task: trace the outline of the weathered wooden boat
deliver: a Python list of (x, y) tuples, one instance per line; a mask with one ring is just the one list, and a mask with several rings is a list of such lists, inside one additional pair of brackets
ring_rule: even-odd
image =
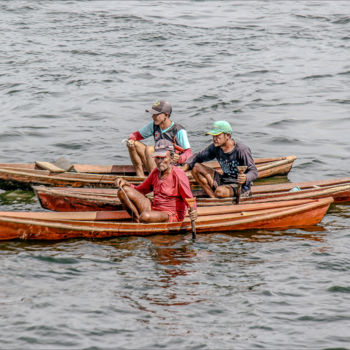
[[(117, 190), (115, 189), (52, 187), (41, 186), (33, 186), (34, 190), (43, 208), (56, 211), (111, 211), (123, 208), (117, 196)], [(297, 199), (333, 197), (335, 203), (350, 202), (350, 177), (343, 178), (295, 183), (287, 183), (271, 185), (252, 186), (252, 196), (247, 198), (242, 197), (240, 203), (253, 203)], [(197, 196), (197, 203), (199, 206), (226, 205), (232, 203), (232, 198), (225, 198), (221, 199), (215, 198), (208, 198)]]
[[(132, 165), (113, 165), (109, 166), (80, 164), (73, 164), (74, 172), (71, 171), (57, 170), (55, 166), (47, 166), (47, 169), (38, 168), (38, 163), (42, 167), (44, 162), (35, 162), (37, 163), (26, 164), (4, 163), (0, 164), (0, 187), (6, 189), (21, 188), (26, 189), (30, 189), (32, 185), (63, 186), (79, 187), (110, 188), (114, 187), (114, 182), (117, 176), (124, 176), (128, 182), (139, 183), (143, 181), (145, 177), (139, 177), (135, 176), (135, 171)], [(255, 161), (258, 171), (259, 178), (264, 178), (279, 175), (287, 175), (291, 169), (296, 156), (287, 156), (287, 157), (271, 158), (257, 158)], [(208, 162), (205, 164), (219, 170), (218, 162)], [(189, 171), (188, 174), (193, 183)]]
[[(143, 224), (131, 222), (129, 216), (126, 211), (108, 212), (78, 212), (68, 213), (46, 212), (0, 212), (0, 240), (20, 239), (33, 240), (59, 240), (73, 238), (104, 238), (120, 236), (187, 233), (191, 231), (191, 223), (188, 217), (183, 222)], [(333, 201), (331, 197), (314, 200), (295, 200), (270, 203), (247, 204), (213, 207), (198, 207), (198, 218), (196, 225), (197, 233), (222, 232), (252, 229), (276, 229), (301, 228), (311, 225), (316, 225), (321, 221)]]

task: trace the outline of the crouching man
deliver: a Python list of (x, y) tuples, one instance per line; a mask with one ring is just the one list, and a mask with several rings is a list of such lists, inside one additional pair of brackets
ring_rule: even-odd
[[(258, 172), (253, 159), (250, 148), (242, 143), (237, 141), (232, 138), (232, 129), (230, 124), (226, 121), (216, 121), (212, 129), (205, 134), (212, 136), (213, 142), (206, 148), (192, 157), (184, 167), (184, 170), (192, 170), (192, 175), (197, 182), (202, 187), (209, 197), (215, 198), (216, 197), (220, 198), (237, 196), (237, 191), (238, 185), (242, 185), (242, 196), (249, 196), (252, 183), (258, 176)], [(221, 166), (222, 174), (209, 167), (200, 163), (216, 159)], [(246, 166), (246, 173), (239, 174), (238, 166)]]
[(145, 110), (152, 115), (152, 121), (139, 130), (129, 135), (127, 145), (132, 163), (135, 168), (137, 176), (144, 176), (144, 166), (149, 174), (156, 166), (155, 162), (152, 156), (154, 150), (153, 146), (146, 145), (140, 141), (153, 136), (156, 143), (159, 139), (166, 139), (172, 142), (174, 146), (174, 163), (181, 165), (193, 155), (188, 139), (186, 130), (179, 124), (171, 120), (170, 117), (172, 113), (172, 106), (167, 101), (158, 101), (150, 109)]

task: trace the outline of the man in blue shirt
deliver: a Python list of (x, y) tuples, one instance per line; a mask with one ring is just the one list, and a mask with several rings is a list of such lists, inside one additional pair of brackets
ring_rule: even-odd
[[(258, 177), (258, 172), (253, 159), (250, 149), (242, 143), (236, 141), (231, 137), (232, 131), (231, 125), (226, 121), (216, 121), (212, 129), (205, 134), (213, 136), (213, 143), (190, 159), (188, 161), (184, 170), (192, 169), (192, 174), (195, 179), (209, 196), (213, 198), (217, 197), (221, 198), (226, 197), (232, 197), (236, 195), (236, 189), (238, 184), (242, 184), (242, 195), (249, 195), (252, 182)], [(217, 158), (222, 170), (222, 174), (200, 163)], [(237, 166), (247, 166), (245, 173), (241, 174), (239, 172)]]
[(170, 120), (170, 116), (172, 112), (172, 106), (167, 101), (157, 101), (151, 108), (145, 111), (152, 115), (153, 121), (149, 123), (139, 130), (132, 133), (129, 136), (127, 144), (131, 160), (136, 170), (136, 175), (140, 176), (144, 176), (143, 164), (149, 174), (156, 166), (153, 158), (154, 146), (147, 146), (139, 141), (153, 136), (156, 143), (159, 139), (166, 139), (172, 142), (176, 152), (173, 158), (174, 163), (180, 165), (184, 164), (187, 159), (193, 155), (188, 139), (186, 130), (181, 125)]

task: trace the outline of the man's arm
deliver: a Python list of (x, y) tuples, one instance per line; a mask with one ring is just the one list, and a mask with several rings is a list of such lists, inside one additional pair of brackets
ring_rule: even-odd
[(176, 137), (176, 143), (179, 147), (183, 149), (182, 153), (179, 155), (179, 159), (177, 160), (177, 164), (182, 164), (193, 155), (193, 153), (190, 147), (190, 144), (188, 138), (186, 129), (182, 129), (177, 132)]
[(138, 131), (136, 131), (130, 134), (129, 136), (129, 140), (133, 140), (136, 141), (145, 139), (153, 135), (153, 122), (151, 122), (145, 126)]
[[(178, 178), (179, 188), (179, 193), (183, 200), (183, 201), (187, 202), (184, 200), (187, 198), (193, 198), (193, 194), (190, 187), (190, 183), (188, 178), (184, 171), (180, 170), (182, 169), (177, 169), (177, 171), (176, 173)], [(197, 207), (195, 203), (195, 208)]]
[(240, 156), (243, 161), (243, 165), (247, 165), (247, 169), (245, 173), (246, 177), (246, 183), (249, 183), (257, 179), (258, 175), (258, 171), (254, 162), (254, 161), (250, 148), (246, 146), (244, 146), (240, 151)]
[(214, 143), (210, 144), (210, 145), (200, 152), (199, 152), (196, 154), (185, 163), (188, 164), (188, 169), (190, 170), (194, 167), (195, 163), (204, 163), (202, 162), (213, 160), (216, 156)]
[(176, 142), (181, 148), (185, 150), (190, 148), (190, 144), (188, 138), (187, 132), (185, 129), (181, 129), (177, 132), (176, 137)]
[(135, 185), (131, 184), (131, 187), (135, 189), (141, 193), (145, 195), (153, 191), (153, 180), (154, 176), (157, 176), (157, 168), (155, 168), (149, 175), (141, 184), (137, 185)]
[(134, 131), (136, 132), (131, 133), (128, 138), (128, 140), (139, 141), (144, 139), (140, 133), (139, 131)]
[(186, 149), (184, 152), (181, 153), (177, 162), (179, 164), (184, 164), (189, 158), (193, 156), (193, 153), (191, 148)]

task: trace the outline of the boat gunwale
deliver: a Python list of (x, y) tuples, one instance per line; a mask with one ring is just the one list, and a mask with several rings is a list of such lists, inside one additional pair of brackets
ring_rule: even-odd
[[(350, 182), (347, 184), (326, 185), (321, 187), (310, 187), (293, 192), (285, 190), (285, 191), (272, 192), (270, 196), (268, 192), (263, 192), (254, 194), (250, 197), (241, 199), (241, 204), (247, 204), (262, 203), (282, 201), (302, 199), (313, 199), (320, 197), (343, 195), (350, 192)], [(45, 196), (46, 195), (58, 200), (62, 199), (67, 201), (74, 200), (81, 201), (83, 206), (85, 201), (97, 204), (95, 205), (115, 206), (117, 207), (122, 205), (117, 195), (118, 194), (104, 195), (88, 193), (88, 194), (69, 193), (69, 189), (65, 190), (58, 189), (42, 186), (34, 186), (34, 191), (41, 202), (41, 195)], [(223, 198), (217, 198), (197, 197), (197, 202), (199, 206), (218, 206), (226, 204), (229, 205), (235, 199), (231, 197)]]
[[(175, 231), (190, 231), (191, 227), (190, 222), (162, 223), (143, 224), (137, 223), (127, 223), (128, 227), (130, 224), (132, 228), (121, 228), (125, 223), (115, 223), (116, 228), (108, 228), (90, 227), (90, 229), (83, 226), (68, 224), (46, 223), (39, 220), (27, 220), (10, 217), (4, 217), (0, 216), (0, 222), (6, 222), (14, 224), (17, 224), (55, 228), (62, 230), (66, 229), (73, 231), (92, 232), (123, 233), (127, 234), (133, 231), (137, 234), (141, 235), (146, 233), (155, 234), (162, 233), (164, 229), (168, 232), (175, 233)], [(282, 210), (273, 214), (264, 214), (258, 217), (259, 221), (263, 221), (276, 219), (282, 219), (289, 216), (308, 211), (324, 208), (325, 212), (326, 212), (333, 201), (332, 196), (312, 201), (311, 202), (292, 207), (288, 207), (285, 211)], [(242, 218), (241, 220), (229, 221), (229, 219), (218, 227), (218, 224), (196, 224), (197, 232), (204, 232), (213, 229), (220, 231), (226, 231), (241, 224), (248, 224), (254, 222), (256, 218), (253, 216), (248, 218)], [(324, 213), (319, 221), (317, 218), (317, 223), (321, 221), (324, 215)], [(272, 227), (275, 228), (283, 228), (283, 226), (279, 227)], [(304, 224), (308, 226), (313, 224)], [(135, 232), (136, 229), (141, 232)], [(296, 226), (290, 226), (291, 228)]]

